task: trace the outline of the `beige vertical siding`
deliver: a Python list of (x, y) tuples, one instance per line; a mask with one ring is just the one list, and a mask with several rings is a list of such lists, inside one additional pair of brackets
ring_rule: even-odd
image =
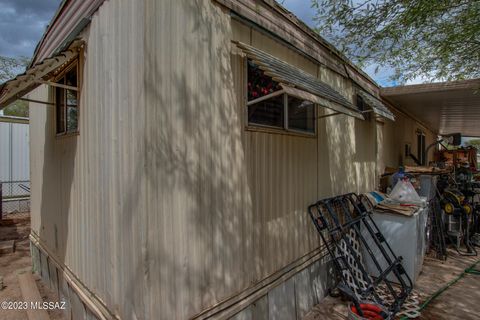
[[(376, 164), (379, 158), (375, 144), (380, 133), (385, 144), (395, 140), (395, 129), (387, 121), (381, 130), (374, 120), (361, 121), (342, 115), (319, 119), (316, 137), (280, 134), (245, 128), (245, 60), (231, 44), (231, 38), (250, 43), (308, 72), (329, 84), (349, 99), (353, 99), (353, 87), (350, 81), (318, 65), (279, 43), (237, 22), (232, 22), (227, 11), (209, 1), (137, 1), (117, 0), (104, 2), (84, 34), (88, 44), (81, 60), (83, 74), (80, 102), (80, 135), (71, 137), (55, 137), (53, 107), (31, 104), (32, 229), (60, 260), (115, 313), (124, 319), (185, 319), (251, 286), (318, 247), (319, 241), (306, 212), (307, 206), (319, 198), (352, 191), (364, 192), (375, 188)], [(46, 100), (52, 94), (44, 85), (31, 94), (33, 99)], [(381, 149), (385, 165), (395, 162), (390, 158), (391, 150)], [(414, 125), (401, 119), (400, 126), (414, 132)], [(319, 116), (329, 111), (319, 110)]]
[(318, 140), (319, 168), (318, 182), (319, 186), (319, 198), (331, 196), (351, 192), (365, 192), (375, 189), (375, 177), (376, 155), (374, 120), (365, 121), (357, 120), (344, 115), (333, 115), (319, 120), (319, 136)]
[(241, 114), (236, 106), (236, 95), (234, 91), (230, 53), (231, 30), (229, 16), (207, 1), (173, 1), (161, 2), (152, 0), (147, 2), (145, 22), (146, 28), (146, 84), (147, 124), (145, 130), (145, 140), (148, 146), (146, 169), (148, 173), (147, 188), (147, 247), (149, 293), (147, 306), (151, 315), (168, 315), (173, 319), (184, 319), (249, 285), (253, 275), (252, 215), (250, 194), (247, 183), (245, 155), (242, 140)]
[[(84, 34), (87, 41), (87, 47), (81, 58), (82, 74), (80, 105), (80, 135), (70, 137), (55, 137), (54, 108), (32, 104), (31, 108), (32, 218), (32, 228), (55, 254), (60, 261), (64, 263), (95, 293), (113, 310), (126, 319), (133, 319), (133, 314), (144, 315), (145, 233), (145, 143), (143, 135), (145, 124), (143, 57), (143, 2), (122, 1), (107, 1), (94, 16), (91, 24)], [(49, 90), (41, 87), (31, 94), (40, 100), (48, 100)]]
[[(410, 144), (412, 153), (417, 156), (417, 140), (416, 133), (418, 130), (424, 132), (426, 136), (426, 147), (435, 141), (436, 141), (436, 135), (422, 125), (406, 115), (395, 110), (394, 111), (396, 120), (395, 122), (387, 121), (381, 126), (382, 130), (382, 139), (383, 143), (379, 145), (379, 152), (382, 156), (382, 165), (385, 167), (391, 167), (395, 168), (401, 165), (415, 165), (415, 163), (411, 157), (405, 157), (405, 144)], [(433, 154), (431, 149), (427, 158), (427, 162), (433, 160)], [(380, 168), (380, 172), (383, 172), (384, 168)]]

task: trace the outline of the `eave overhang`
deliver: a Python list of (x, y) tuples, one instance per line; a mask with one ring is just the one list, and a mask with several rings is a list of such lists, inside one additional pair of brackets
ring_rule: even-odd
[(269, 54), (251, 46), (237, 41), (233, 41), (242, 52), (265, 72), (265, 74), (271, 77), (282, 85), (283, 89), (289, 94), (315, 103), (323, 107), (328, 108), (336, 112), (348, 115), (359, 119), (364, 120), (363, 116), (353, 104), (327, 84), (304, 71), (281, 60)]
[(437, 83), (381, 88), (380, 93), (382, 97), (400, 109), (416, 118), (436, 133), (442, 135), (458, 132), (465, 136), (480, 137), (480, 79), (475, 79), (471, 80), (467, 80)]
[(33, 90), (41, 84), (55, 76), (58, 71), (62, 69), (78, 56), (79, 52), (84, 45), (84, 40), (75, 40), (67, 49), (51, 57), (45, 59), (31, 67), (22, 74), (0, 85), (0, 109), (2, 109), (11, 103), (21, 98)]

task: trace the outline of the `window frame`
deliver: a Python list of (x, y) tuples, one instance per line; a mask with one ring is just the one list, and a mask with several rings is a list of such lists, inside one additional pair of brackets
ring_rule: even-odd
[(365, 122), (371, 121), (372, 117), (373, 109), (371, 106), (369, 106), (365, 100), (360, 94), (356, 93), (354, 96), (355, 106), (359, 112), (363, 115), (364, 119)]
[(425, 166), (427, 161), (426, 152), (426, 137), (425, 132), (419, 129), (416, 130), (417, 146), (417, 156), (419, 161), (422, 166)]
[[(245, 74), (244, 81), (245, 121), (246, 129), (254, 131), (266, 131), (274, 133), (296, 135), (296, 136), (315, 137), (317, 136), (317, 114), (318, 104), (308, 101), (312, 103), (314, 111), (314, 121), (313, 132), (305, 131), (298, 129), (293, 129), (288, 127), (288, 97), (294, 97), (303, 100), (302, 98), (287, 94), (283, 89), (276, 91), (264, 96), (248, 101), (248, 58), (244, 58), (244, 70)], [(277, 96), (279, 95), (283, 95), (283, 127), (255, 123), (249, 121), (249, 106)]]
[[(58, 81), (66, 76), (66, 74), (75, 68), (76, 69), (77, 85), (77, 123), (77, 127), (75, 131), (67, 131), (67, 118), (68, 106), (66, 101), (67, 97), (66, 91), (69, 90), (64, 88), (58, 87), (53, 87), (54, 111), (54, 117), (55, 135), (57, 138), (75, 136), (79, 135), (80, 111), (80, 65), (78, 57), (71, 62), (57, 75), (53, 78), (53, 82), (57, 83)], [(64, 90), (64, 102), (65, 116), (63, 121), (64, 123), (64, 132), (58, 132), (57, 119), (58, 115), (57, 110), (57, 90)]]

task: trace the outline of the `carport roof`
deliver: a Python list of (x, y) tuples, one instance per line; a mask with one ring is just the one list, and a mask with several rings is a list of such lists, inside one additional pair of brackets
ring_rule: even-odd
[(402, 86), (381, 88), (380, 93), (382, 97), (400, 109), (412, 115), (438, 134), (446, 134), (460, 132), (464, 136), (471, 136), (480, 137), (480, 79), (458, 81)]

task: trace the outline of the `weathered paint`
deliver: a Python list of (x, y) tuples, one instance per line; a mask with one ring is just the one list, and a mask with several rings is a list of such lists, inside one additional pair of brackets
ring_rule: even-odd
[(90, 19), (92, 14), (96, 11), (105, 0), (85, 0), (81, 1), (69, 0), (64, 0), (56, 14), (48, 26), (46, 32), (38, 44), (35, 50), (34, 56), (30, 65), (34, 65), (39, 62), (52, 55), (56, 50), (61, 49), (61, 46), (67, 44), (62, 42), (67, 39), (68, 36), (76, 37), (77, 35), (71, 34), (81, 23), (82, 19)]
[[(396, 168), (400, 165), (415, 165), (414, 159), (405, 156), (405, 144), (411, 144), (411, 152), (415, 155), (417, 155), (417, 141), (416, 132), (421, 131), (425, 133), (425, 141), (426, 147), (437, 140), (437, 135), (433, 133), (425, 127), (420, 124), (407, 115), (396, 110), (393, 110), (396, 121), (392, 122), (387, 121), (380, 125), (383, 143), (379, 144), (379, 153), (382, 154), (382, 167), (378, 170), (383, 173), (384, 167)], [(433, 160), (433, 149), (432, 148), (427, 156), (427, 162)]]
[[(80, 135), (70, 137), (55, 137), (54, 108), (31, 103), (32, 229), (57, 258), (90, 289), (109, 310), (123, 319), (147, 318), (186, 319), (217, 305), (269, 279), (272, 274), (287, 273), (284, 268), (317, 249), (320, 243), (305, 208), (319, 198), (346, 192), (364, 192), (375, 188), (378, 161), (387, 151), (380, 153), (375, 143), (381, 130), (386, 145), (395, 137), (378, 126), (375, 120), (361, 121), (342, 115), (318, 119), (316, 136), (310, 137), (250, 128), (245, 124), (245, 60), (231, 44), (232, 39), (248, 43), (277, 56), (328, 83), (353, 103), (353, 85), (351, 81), (248, 27), (232, 21), (228, 11), (207, 1), (118, 1), (106, 1), (94, 16), (91, 24), (83, 34), (87, 44), (81, 55)], [(52, 99), (51, 92), (42, 85), (30, 97), (40, 100)], [(330, 112), (320, 108), (319, 116)], [(303, 307), (293, 312), (300, 314), (305, 311)], [(412, 126), (414, 122), (406, 118), (405, 123)]]
[[(126, 319), (131, 319), (133, 314), (144, 315), (144, 277), (145, 251), (145, 184), (145, 144), (144, 140), (145, 118), (143, 59), (144, 27), (144, 2), (134, 3), (130, 1), (109, 1), (97, 12), (84, 36), (88, 42), (87, 48), (81, 55), (82, 76), (81, 83), (79, 135), (67, 137), (55, 137), (54, 108), (39, 104), (30, 104), (31, 128), (31, 138), (32, 190), (32, 230), (38, 235), (60, 262), (64, 264), (114, 312)], [(42, 85), (30, 96), (42, 101), (53, 100), (52, 93)]]

